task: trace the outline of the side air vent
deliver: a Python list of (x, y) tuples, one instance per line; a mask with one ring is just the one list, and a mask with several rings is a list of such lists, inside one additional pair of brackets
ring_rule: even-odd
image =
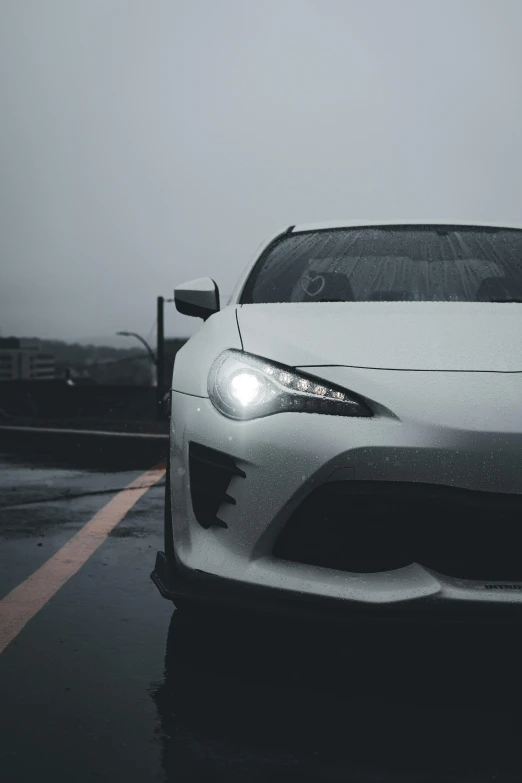
[(217, 517), (218, 510), (222, 503), (236, 504), (236, 500), (227, 493), (232, 476), (246, 477), (246, 473), (238, 467), (234, 458), (227, 454), (191, 441), (189, 447), (189, 464), (191, 497), (194, 514), (198, 522), (206, 529), (212, 526), (227, 527), (226, 523)]

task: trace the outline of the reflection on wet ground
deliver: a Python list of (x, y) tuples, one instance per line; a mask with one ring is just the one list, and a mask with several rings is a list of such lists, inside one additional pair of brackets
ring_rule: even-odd
[(175, 613), (169, 628), (164, 681), (153, 694), (161, 720), (164, 764), (168, 780), (179, 780), (180, 770), (190, 770), (197, 780), (318, 780), (383, 781), (394, 780), (487, 781), (516, 779), (521, 725), (518, 707), (521, 692), (517, 650), (519, 633), (515, 629), (454, 626), (432, 630), (421, 627), (382, 630), (363, 626), (344, 629), (236, 620), (200, 621)]

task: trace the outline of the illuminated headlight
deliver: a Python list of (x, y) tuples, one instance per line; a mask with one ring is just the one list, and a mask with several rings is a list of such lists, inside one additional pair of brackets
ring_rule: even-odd
[(373, 415), (371, 409), (356, 395), (290, 369), (240, 351), (227, 350), (216, 359), (211, 368), (208, 380), (208, 393), (213, 404), (223, 415), (235, 419), (251, 419), (287, 411), (319, 413), (336, 415), (369, 417)]

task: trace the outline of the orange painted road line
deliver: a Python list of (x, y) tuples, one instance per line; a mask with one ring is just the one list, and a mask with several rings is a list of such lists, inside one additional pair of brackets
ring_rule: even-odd
[(87, 430), (63, 428), (38, 427), (36, 426), (0, 425), (0, 432), (24, 432), (44, 434), (83, 435), (123, 438), (131, 438), (161, 440), (168, 440), (169, 436), (167, 433), (145, 433), (93, 430)]
[(159, 465), (142, 474), (129, 484), (96, 513), (68, 542), (36, 571), (0, 601), (0, 654), (35, 615), (55, 594), (84, 564), (88, 559), (104, 542), (109, 534), (143, 495), (166, 474), (164, 465)]

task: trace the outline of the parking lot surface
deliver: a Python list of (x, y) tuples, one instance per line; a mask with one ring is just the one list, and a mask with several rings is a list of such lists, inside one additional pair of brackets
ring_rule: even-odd
[(521, 781), (521, 633), (517, 626), (380, 627), (354, 626), (331, 628), (317, 624), (269, 622), (265, 619), (185, 616), (160, 597), (149, 578), (157, 549), (162, 549), (163, 485), (161, 465), (99, 471), (47, 459), (24, 460), (4, 454), (0, 459), (0, 606), (5, 644), (0, 656), (1, 778), (11, 783), (39, 780), (68, 781), (263, 781), (267, 780), (388, 781)]

